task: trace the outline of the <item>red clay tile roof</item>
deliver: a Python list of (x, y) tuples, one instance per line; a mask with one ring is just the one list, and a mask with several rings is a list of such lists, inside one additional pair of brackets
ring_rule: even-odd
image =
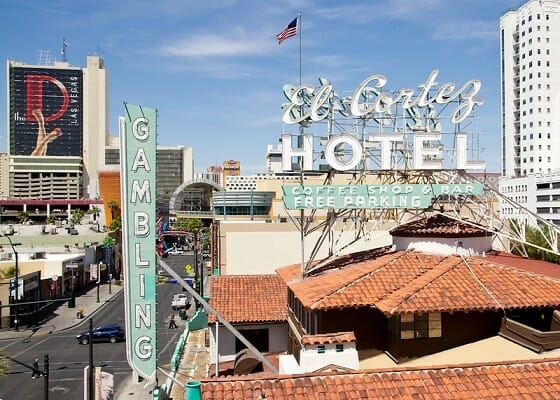
[[(212, 277), (210, 293), (210, 304), (231, 323), (251, 323), (274, 322), (282, 322), (287, 320), (287, 290), (286, 285), (278, 275), (222, 275)], [(215, 317), (210, 313), (208, 322), (215, 322)]]
[(487, 252), (484, 259), (496, 263), (538, 274), (545, 275), (556, 279), (560, 279), (560, 265), (554, 263), (538, 260), (527, 258), (509, 253), (498, 251)]
[(450, 237), (478, 237), (491, 236), (491, 233), (481, 227), (458, 221), (441, 214), (436, 214), (427, 218), (423, 218), (412, 222), (401, 225), (391, 230), (390, 233), (392, 236), (405, 237), (431, 237), (435, 238)]
[(328, 344), (347, 343), (356, 342), (355, 336), (353, 332), (337, 332), (339, 333), (326, 334), (304, 335), (302, 336), (301, 341), (302, 345), (319, 345)]
[(339, 269), (332, 267), (315, 276), (309, 276), (304, 279), (296, 278), (299, 266), (280, 267), (277, 271), (304, 306), (315, 310), (352, 307), (375, 307), (387, 314), (413, 312), (459, 311), (550, 306), (560, 307), (560, 280), (501, 265), (483, 257), (471, 257), (432, 255), (408, 250), (391, 253), (367, 260), (362, 260)]
[(250, 375), (216, 379), (201, 382), (202, 400), (252, 400), (256, 399), (277, 400), (343, 400), (374, 399), (429, 400), (447, 399), (462, 400), (484, 399), (489, 400), (518, 399), (560, 399), (560, 360), (556, 359), (506, 362), (481, 365), (477, 364), (423, 368), (401, 368), (348, 372), (334, 372), (279, 376), (264, 378)]

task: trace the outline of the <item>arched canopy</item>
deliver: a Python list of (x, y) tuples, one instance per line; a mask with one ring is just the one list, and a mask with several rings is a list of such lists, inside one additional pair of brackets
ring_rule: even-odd
[(222, 187), (215, 182), (204, 178), (198, 178), (193, 180), (185, 182), (176, 189), (170, 198), (169, 207), (169, 213), (175, 213), (179, 211), (190, 213), (188, 212), (207, 212), (211, 210), (211, 206), (212, 192), (222, 190)]

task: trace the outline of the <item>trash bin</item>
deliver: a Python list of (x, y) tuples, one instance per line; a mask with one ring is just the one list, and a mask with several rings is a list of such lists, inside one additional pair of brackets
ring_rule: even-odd
[(77, 312), (77, 318), (80, 319), (84, 318), (84, 309), (81, 307), (80, 307)]
[(187, 314), (185, 310), (180, 310), (179, 312), (179, 316), (181, 319), (182, 320), (186, 320), (187, 318)]
[(75, 308), (75, 296), (72, 296), (68, 301), (68, 308)]

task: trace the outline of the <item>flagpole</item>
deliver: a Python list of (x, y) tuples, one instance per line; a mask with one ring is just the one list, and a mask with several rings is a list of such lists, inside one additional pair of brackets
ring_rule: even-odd
[[(301, 278), (303, 279), (305, 271), (305, 212), (303, 208), (300, 211), (300, 233), (301, 269)], [(302, 86), (302, 15), (299, 11), (297, 17), (298, 18), (297, 27), (299, 39), (299, 86)], [(303, 149), (304, 143), (304, 125), (302, 120), (300, 123), (299, 130), (300, 136), (298, 141), (299, 146)], [(304, 186), (304, 162), (303, 157), (300, 156), (300, 185)], [(300, 110), (300, 116), (303, 112), (303, 104)]]
[(299, 36), (299, 84), (301, 87), (302, 81), (302, 14), (298, 12), (298, 24), (297, 24)]

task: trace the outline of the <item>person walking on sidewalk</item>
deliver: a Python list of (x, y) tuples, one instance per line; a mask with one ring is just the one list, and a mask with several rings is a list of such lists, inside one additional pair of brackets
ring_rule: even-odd
[(169, 322), (168, 329), (172, 329), (173, 330), (177, 329), (177, 326), (175, 320), (174, 314), (171, 314), (169, 318)]
[(39, 360), (36, 358), (32, 364), (33, 370), (32, 375), (32, 379), (36, 379), (36, 378), (40, 377), (39, 366)]

